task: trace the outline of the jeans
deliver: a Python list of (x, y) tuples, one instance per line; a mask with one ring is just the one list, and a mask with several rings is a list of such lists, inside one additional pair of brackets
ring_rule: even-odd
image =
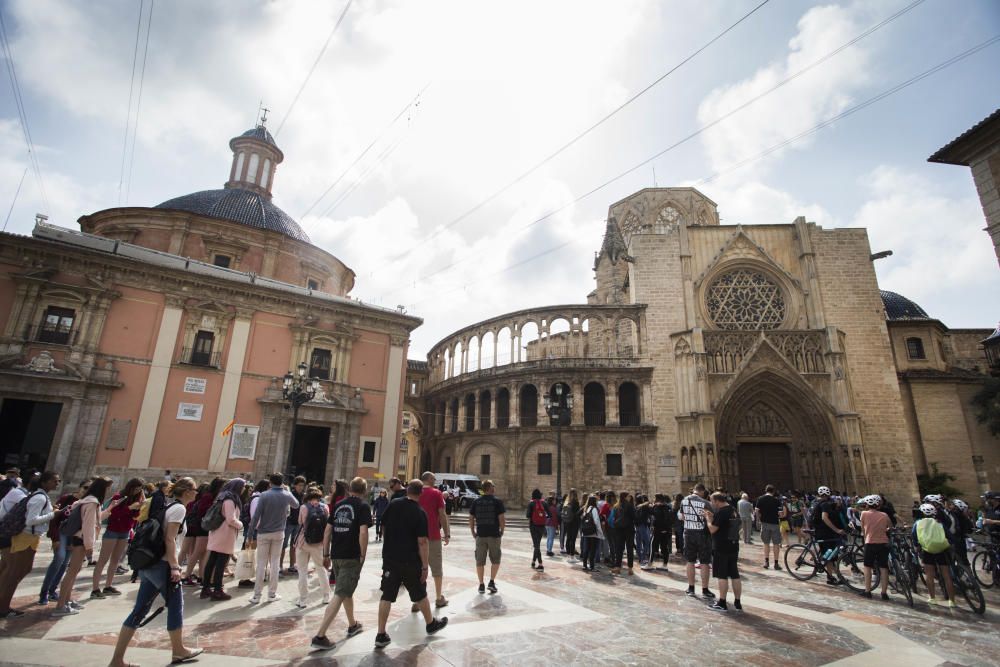
[(582, 539), (582, 558), (584, 567), (592, 569), (595, 567), (595, 561), (600, 547), (598, 543), (602, 541), (596, 536), (584, 536)]
[(533, 549), (533, 554), (532, 561), (533, 565), (537, 560), (538, 564), (542, 562), (542, 556), (540, 548), (540, 544), (544, 531), (545, 527), (532, 524), (529, 526)]
[(277, 592), (282, 546), (284, 532), (258, 533), (256, 559), (257, 563), (256, 578), (254, 590), (254, 596), (259, 598), (263, 590), (265, 572), (268, 575), (269, 596), (275, 596)]
[(546, 526), (547, 539), (546, 546), (546, 550), (547, 554), (553, 553), (553, 548), (556, 530), (555, 526)]
[(40, 593), (40, 600), (57, 600), (59, 585), (64, 574), (68, 563), (68, 552), (67, 548), (68, 538), (63, 538), (56, 543), (53, 549), (53, 557), (46, 571)]
[(170, 581), (170, 566), (167, 561), (161, 560), (155, 565), (149, 568), (138, 571), (140, 584), (133, 610), (123, 623), (123, 626), (136, 629), (149, 612), (151, 606), (157, 595), (162, 595), (165, 601), (167, 610), (167, 631), (179, 630), (183, 625), (183, 598), (181, 586)]
[(650, 559), (649, 548), (650, 550), (651, 530), (650, 525), (636, 525), (635, 541), (638, 559), (640, 563), (647, 563)]
[(560, 546), (561, 552), (565, 553), (567, 551), (566, 546), (567, 522), (560, 521)]

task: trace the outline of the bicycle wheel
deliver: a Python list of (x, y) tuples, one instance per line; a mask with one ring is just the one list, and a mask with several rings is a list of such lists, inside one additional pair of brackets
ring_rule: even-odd
[(995, 557), (991, 551), (981, 551), (974, 556), (972, 563), (972, 567), (974, 575), (981, 587), (987, 589), (992, 588), (995, 584), (996, 569)]
[(814, 577), (821, 568), (814, 550), (807, 547), (807, 545), (797, 544), (789, 547), (785, 550), (784, 557), (785, 569), (792, 576), (798, 580), (805, 581)]
[(977, 614), (984, 614), (985, 610), (985, 600), (979, 584), (969, 568), (963, 564), (959, 563), (955, 563), (952, 569), (952, 573), (955, 578), (956, 587), (961, 589), (962, 593), (973, 612)]
[[(860, 592), (865, 592), (865, 580), (863, 568), (863, 558), (860, 551), (852, 548), (848, 550), (836, 561), (835, 565), (838, 577), (853, 591)], [(871, 590), (875, 590), (879, 586), (880, 572), (879, 568), (873, 568), (872, 575)]]
[(907, 568), (897, 560), (893, 560), (892, 564), (893, 574), (893, 586), (896, 592), (905, 596), (910, 607), (914, 607), (913, 594)]

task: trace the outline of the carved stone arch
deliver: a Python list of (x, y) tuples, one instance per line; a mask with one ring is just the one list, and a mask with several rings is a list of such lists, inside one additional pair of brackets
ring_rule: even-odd
[(638, 213), (633, 208), (629, 208), (620, 218), (619, 227), (622, 237), (627, 240), (631, 235), (639, 232), (643, 225), (642, 216)]
[(674, 347), (674, 353), (676, 357), (681, 357), (686, 356), (691, 354), (691, 346), (689, 342), (684, 338), (680, 338), (677, 342)]

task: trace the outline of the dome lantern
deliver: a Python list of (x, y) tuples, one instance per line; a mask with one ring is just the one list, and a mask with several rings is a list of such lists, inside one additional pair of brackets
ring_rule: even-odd
[(230, 140), (229, 145), (233, 154), (230, 176), (224, 187), (228, 189), (240, 189), (252, 191), (270, 199), (276, 165), (283, 161), (283, 153), (277, 146), (272, 136), (266, 127), (266, 119), (267, 109), (263, 109), (261, 117), (255, 127)]

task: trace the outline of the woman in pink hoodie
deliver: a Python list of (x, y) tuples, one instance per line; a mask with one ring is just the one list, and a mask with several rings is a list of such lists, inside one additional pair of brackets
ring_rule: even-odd
[(240, 520), (241, 508), (240, 496), (246, 483), (243, 478), (233, 478), (222, 487), (214, 503), (220, 507), (223, 519), (222, 525), (208, 533), (207, 548), (209, 553), (203, 585), (200, 597), (220, 601), (228, 600), (232, 597), (223, 591), (223, 580), (226, 566), (234, 552), (236, 539), (243, 526)]

